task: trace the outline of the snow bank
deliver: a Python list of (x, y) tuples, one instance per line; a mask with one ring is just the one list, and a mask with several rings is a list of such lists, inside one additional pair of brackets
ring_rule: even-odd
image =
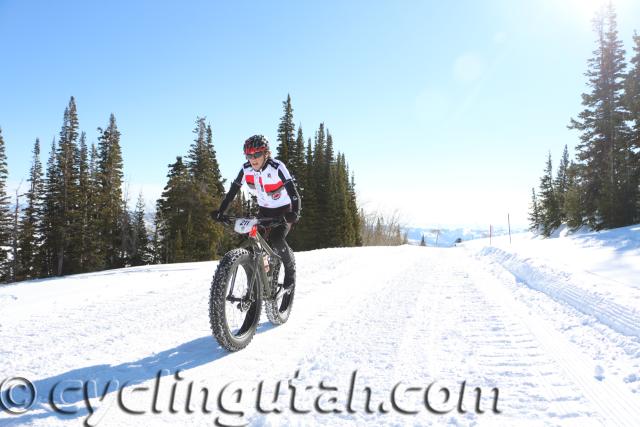
[(594, 316), (600, 322), (625, 335), (640, 337), (640, 224), (622, 228), (597, 232), (582, 230), (571, 235), (566, 229), (559, 230), (552, 238), (545, 239), (526, 232), (513, 237), (512, 242), (504, 238), (494, 238), (490, 245), (488, 239), (466, 242), (464, 246), (479, 257), (501, 266), (515, 276), (517, 280), (531, 288), (545, 293), (557, 301), (564, 303), (585, 314)]
[(615, 330), (626, 335), (640, 337), (640, 310), (627, 304), (622, 304), (615, 301), (604, 292), (590, 291), (581, 287), (578, 283), (579, 274), (556, 270), (542, 261), (524, 257), (493, 247), (484, 247), (478, 255), (488, 257), (493, 261), (500, 264), (524, 284), (536, 290), (543, 292), (558, 301), (568, 304), (584, 314), (592, 315), (600, 321)]

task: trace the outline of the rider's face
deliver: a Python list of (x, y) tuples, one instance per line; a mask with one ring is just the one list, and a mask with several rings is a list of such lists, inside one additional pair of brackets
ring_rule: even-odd
[(257, 158), (250, 158), (249, 161), (253, 169), (257, 171), (261, 169), (263, 165), (266, 160), (266, 155), (263, 154), (262, 156), (256, 159)]

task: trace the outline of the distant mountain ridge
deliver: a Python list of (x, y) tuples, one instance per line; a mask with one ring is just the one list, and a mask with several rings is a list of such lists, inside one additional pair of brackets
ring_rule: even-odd
[[(423, 235), (424, 235), (427, 246), (449, 247), (454, 245), (457, 239), (465, 241), (489, 237), (489, 229), (480, 229), (460, 227), (461, 228), (436, 228), (438, 227), (426, 228), (410, 227), (403, 230), (407, 233), (408, 239), (410, 244), (420, 244)], [(498, 227), (494, 227), (492, 231), (493, 236), (507, 235), (509, 232), (508, 228)], [(514, 234), (525, 230), (512, 228), (511, 233)]]

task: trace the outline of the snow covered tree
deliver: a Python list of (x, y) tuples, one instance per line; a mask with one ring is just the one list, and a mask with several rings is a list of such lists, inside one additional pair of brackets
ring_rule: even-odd
[(425, 247), (426, 245), (426, 243), (425, 238), (424, 233), (421, 238), (420, 246)]

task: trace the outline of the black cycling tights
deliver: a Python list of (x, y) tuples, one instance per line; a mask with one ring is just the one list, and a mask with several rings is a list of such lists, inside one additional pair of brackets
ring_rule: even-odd
[(271, 228), (267, 241), (272, 249), (280, 256), (284, 264), (285, 274), (284, 283), (286, 288), (290, 284), (294, 284), (296, 272), (295, 259), (292, 251), (285, 239), (291, 228), (290, 224), (286, 223)]

